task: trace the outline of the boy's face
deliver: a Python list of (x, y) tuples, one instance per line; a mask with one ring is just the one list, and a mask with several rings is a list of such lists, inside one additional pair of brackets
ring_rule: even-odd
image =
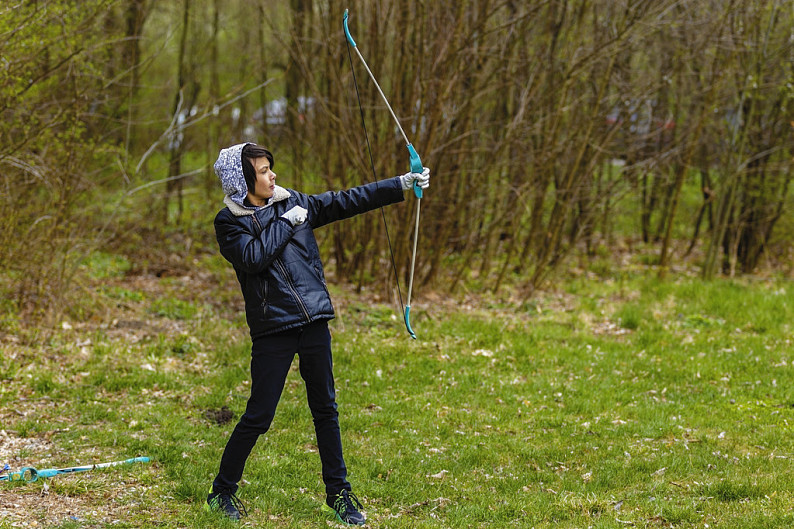
[(256, 173), (256, 180), (254, 192), (249, 191), (248, 196), (250, 203), (257, 205), (264, 205), (268, 199), (273, 197), (277, 175), (271, 170), (269, 161), (266, 156), (261, 158), (249, 159)]

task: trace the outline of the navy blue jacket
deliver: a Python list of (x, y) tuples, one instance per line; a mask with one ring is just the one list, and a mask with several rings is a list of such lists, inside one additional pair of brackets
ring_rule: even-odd
[[(233, 265), (245, 300), (246, 317), (252, 339), (305, 325), (313, 321), (334, 318), (334, 311), (326, 285), (323, 267), (312, 229), (383, 206), (402, 201), (404, 197), (399, 176), (343, 191), (309, 195), (277, 186), (275, 195), (268, 205), (253, 212), (243, 213), (241, 208), (230, 201), (225, 202), (229, 205), (217, 214), (214, 223), (221, 254)], [(297, 205), (308, 211), (306, 222), (295, 227), (280, 215)]]

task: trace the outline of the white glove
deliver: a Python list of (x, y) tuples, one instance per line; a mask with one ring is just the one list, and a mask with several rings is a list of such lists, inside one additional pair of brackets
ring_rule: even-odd
[(412, 188), (415, 179), (421, 189), (426, 189), (429, 187), (430, 169), (424, 166), (422, 173), (407, 173), (401, 176), (400, 176), (402, 188), (404, 190), (408, 190)]
[(307, 215), (307, 210), (300, 206), (295, 206), (280, 216), (289, 221), (294, 227), (299, 225), (306, 221)]

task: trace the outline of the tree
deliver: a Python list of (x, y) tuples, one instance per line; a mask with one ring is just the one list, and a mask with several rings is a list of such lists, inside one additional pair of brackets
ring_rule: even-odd
[(3, 59), (0, 81), (0, 184), (4, 192), (0, 193), (0, 244), (4, 248), (0, 255), (0, 297), (14, 302), (19, 311), (39, 316), (63, 305), (53, 302), (71, 290), (70, 281), (86, 249), (92, 247), (98, 231), (95, 224), (86, 221), (102, 206), (89, 200), (103, 183), (102, 169), (111, 162), (115, 150), (107, 132), (116, 127), (111, 118), (96, 110), (105, 107), (116, 95), (100, 74), (107, 68), (107, 48), (117, 44), (121, 35), (108, 28), (104, 16), (115, 3), (103, 0), (90, 0), (79, 5), (68, 2), (29, 2), (5, 3), (0, 9), (0, 55)]

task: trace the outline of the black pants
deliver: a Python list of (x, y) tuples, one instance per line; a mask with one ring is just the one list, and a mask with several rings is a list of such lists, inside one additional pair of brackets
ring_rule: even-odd
[(252, 348), (251, 371), (252, 383), (250, 396), (244, 413), (229, 438), (222, 457), (219, 472), (213, 483), (214, 492), (225, 490), (236, 492), (247, 459), (259, 436), (267, 432), (272, 422), (294, 356), (298, 353), (300, 373), (306, 385), (307, 397), (313, 419), (322, 467), (322, 475), (327, 495), (334, 495), (344, 489), (351, 490), (346, 478), (347, 472), (343, 458), (332, 369), (331, 338), (326, 320), (312, 323), (304, 327), (264, 337), (255, 341)]

